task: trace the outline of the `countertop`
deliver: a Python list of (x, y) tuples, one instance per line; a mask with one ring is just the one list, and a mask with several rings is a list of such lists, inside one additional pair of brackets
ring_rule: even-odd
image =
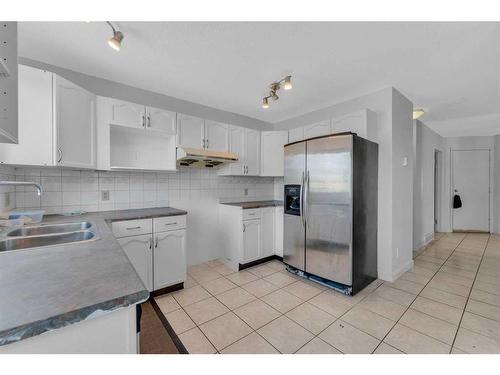
[(241, 207), (243, 209), (249, 209), (265, 207), (270, 207), (283, 206), (283, 201), (275, 200), (262, 200), (258, 201), (252, 201), (238, 202), (234, 202), (220, 203), (222, 204)]
[(59, 215), (50, 215), (45, 217), (42, 224), (87, 221), (94, 223), (94, 230), (99, 238), (95, 241), (50, 246), (18, 250), (0, 253), (0, 346), (4, 345), (72, 324), (103, 313), (143, 302), (148, 299), (149, 293), (111, 232), (108, 223), (112, 221), (188, 214), (172, 207), (98, 212), (70, 217)]

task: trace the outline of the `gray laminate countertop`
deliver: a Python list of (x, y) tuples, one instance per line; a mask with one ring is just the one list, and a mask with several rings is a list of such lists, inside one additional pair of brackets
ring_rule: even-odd
[(275, 200), (262, 200), (258, 201), (252, 201), (238, 202), (234, 202), (220, 203), (222, 204), (240, 207), (243, 209), (249, 209), (265, 207), (270, 207), (283, 206), (283, 201)]
[(112, 221), (188, 214), (172, 207), (159, 208), (97, 212), (71, 217), (59, 215), (49, 215), (44, 218), (43, 223), (55, 223), (88, 221), (93, 223), (93, 229), (100, 239), (94, 241), (64, 244), (3, 252), (0, 252), (0, 346), (4, 345), (78, 322), (101, 313), (140, 303), (148, 299), (149, 293), (111, 232), (108, 222)]

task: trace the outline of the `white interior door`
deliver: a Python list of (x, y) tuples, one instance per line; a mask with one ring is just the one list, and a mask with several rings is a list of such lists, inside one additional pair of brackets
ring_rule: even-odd
[(452, 200), (455, 193), (460, 196), (462, 203), (462, 208), (452, 209), (453, 230), (458, 231), (462, 230), (469, 231), (480, 231), (489, 232), (490, 204), (490, 154), (489, 150), (452, 150)]

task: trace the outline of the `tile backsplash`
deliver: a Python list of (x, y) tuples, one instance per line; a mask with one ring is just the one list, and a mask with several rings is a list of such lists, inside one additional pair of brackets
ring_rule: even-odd
[(39, 168), (0, 166), (0, 180), (32, 181), (42, 185), (43, 193), (39, 197), (33, 187), (0, 187), (0, 210), (36, 208), (44, 208), (47, 214), (67, 212), (76, 210), (97, 211), (120, 209), (168, 206), (171, 202), (201, 200), (221, 201), (267, 199), (273, 199), (275, 192), (274, 178), (264, 177), (227, 177), (217, 176), (216, 170), (207, 170), (182, 168), (176, 173), (132, 172), (111, 172), (65, 169), (67, 168)]

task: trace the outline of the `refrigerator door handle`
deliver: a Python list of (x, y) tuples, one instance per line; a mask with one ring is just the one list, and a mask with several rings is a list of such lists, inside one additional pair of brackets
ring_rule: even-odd
[(304, 228), (305, 228), (305, 218), (303, 192), (304, 192), (305, 176), (304, 172), (302, 172), (300, 189), (299, 196), (299, 209), (301, 218), (301, 222)]
[(309, 200), (309, 171), (307, 171), (305, 177), (304, 186), (305, 184), (304, 191), (304, 216), (305, 226), (307, 229), (307, 227), (309, 223), (308, 217), (309, 205), (308, 198)]

